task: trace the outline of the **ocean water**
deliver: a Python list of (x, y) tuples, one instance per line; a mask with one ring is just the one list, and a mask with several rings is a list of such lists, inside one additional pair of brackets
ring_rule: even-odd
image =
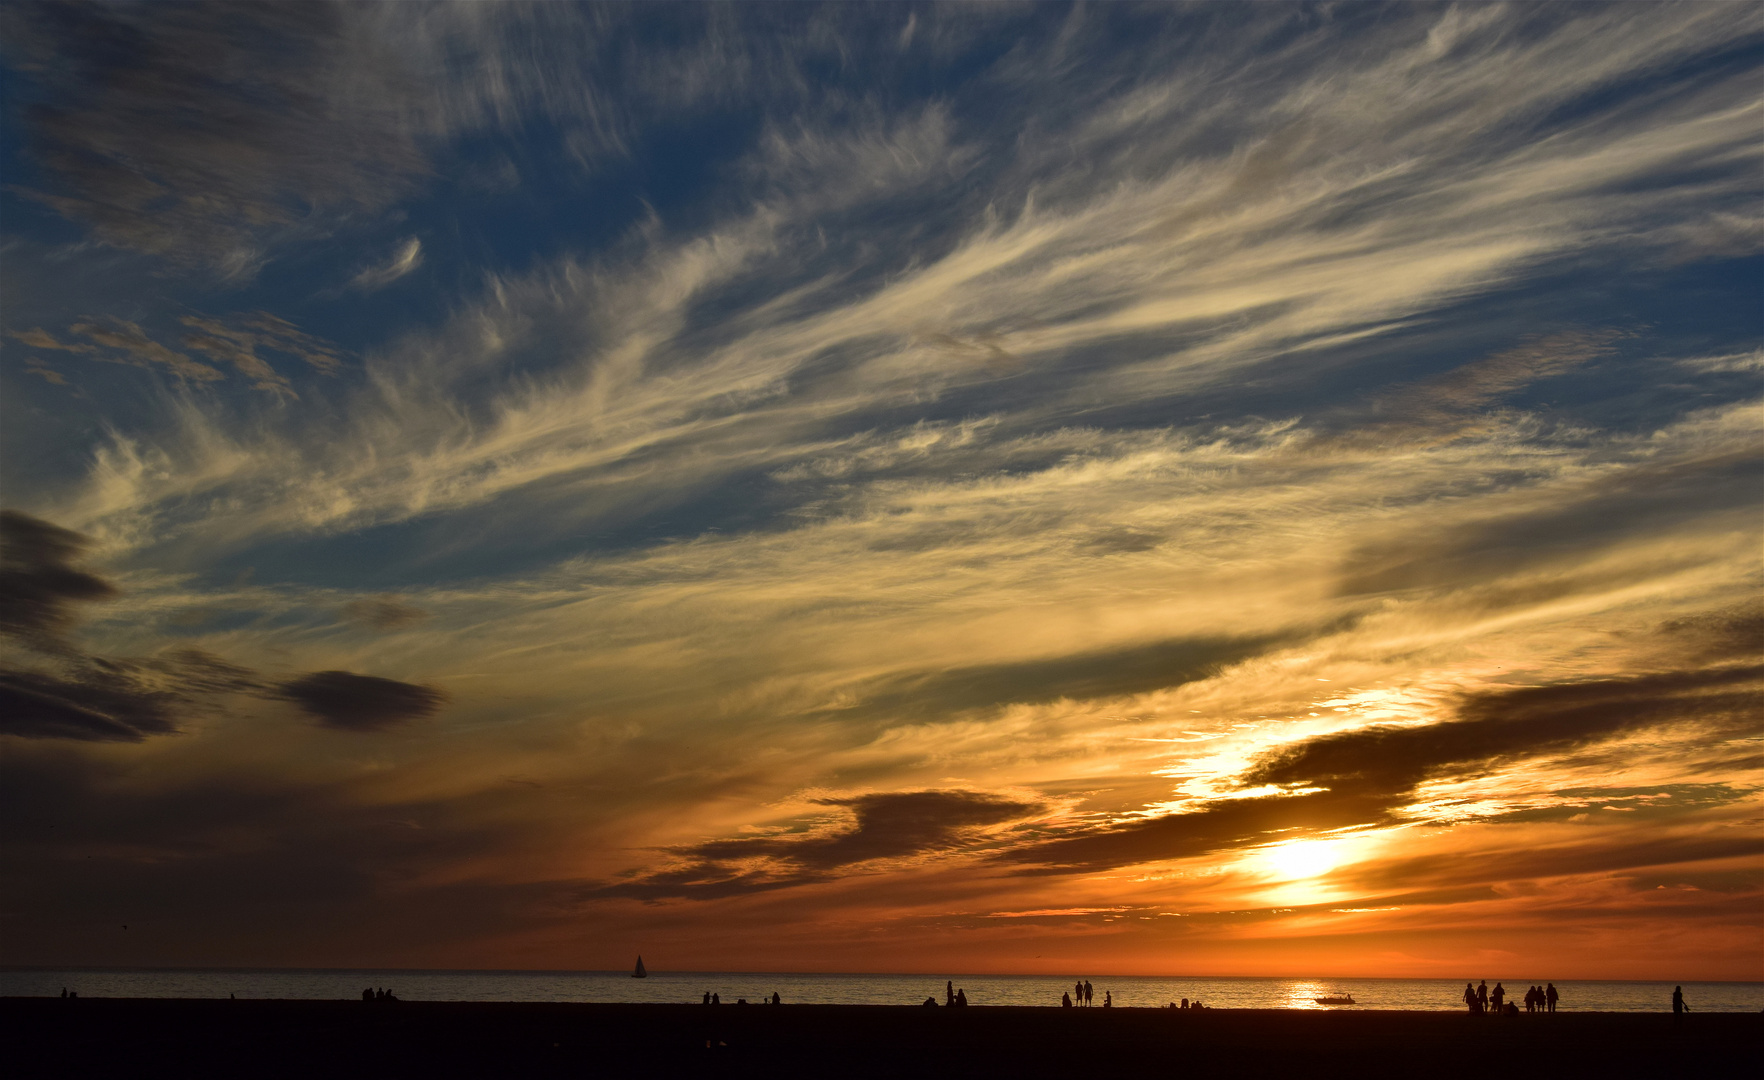
[[(1059, 1006), (1061, 993), (1081, 978), (1092, 982), (1098, 1007), (1108, 991), (1118, 1007), (1157, 1007), (1186, 998), (1217, 1008), (1322, 1009), (1314, 997), (1350, 992), (1358, 1009), (1452, 1011), (1463, 1009), (1461, 980), (1330, 978), (1321, 979), (1117, 976), (1075, 972), (1065, 979), (1048, 976), (685, 972), (651, 972), (647, 979), (634, 979), (626, 972), (231, 969), (130, 969), (96, 970), (0, 969), (0, 996), (57, 996), (65, 986), (83, 997), (350, 999), (367, 987), (389, 987), (401, 1000), (695, 1003), (713, 991), (728, 1005), (743, 998), (754, 1004), (776, 992), (788, 1003), (917, 1005), (929, 996), (943, 1002), (946, 979), (965, 991), (971, 1005)], [(1668, 1011), (1673, 984), (1662, 981), (1556, 981), (1562, 1011)], [(1757, 1012), (1764, 1010), (1764, 982), (1684, 982), (1685, 998), (1697, 1012)], [(1548, 977), (1491, 973), (1517, 996)]]

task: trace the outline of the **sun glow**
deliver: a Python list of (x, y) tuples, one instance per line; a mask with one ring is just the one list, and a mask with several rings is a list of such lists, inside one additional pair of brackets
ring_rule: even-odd
[(1282, 878), (1288, 880), (1308, 879), (1323, 875), (1344, 861), (1346, 853), (1342, 850), (1343, 842), (1309, 840), (1289, 842), (1264, 849), (1264, 858), (1268, 866)]

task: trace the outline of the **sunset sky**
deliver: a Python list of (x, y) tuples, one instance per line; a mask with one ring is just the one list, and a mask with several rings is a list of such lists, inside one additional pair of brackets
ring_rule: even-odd
[(1754, 4), (779, 4), (10, 4), (0, 14), (0, 425), (5, 547), (0, 633), (0, 964), (482, 967), (709, 970), (1764, 979), (1764, 386), (1764, 7)]

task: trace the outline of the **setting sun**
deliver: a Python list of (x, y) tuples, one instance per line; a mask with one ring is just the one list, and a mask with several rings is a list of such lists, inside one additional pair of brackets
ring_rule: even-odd
[(1292, 880), (1312, 878), (1325, 874), (1344, 861), (1343, 841), (1308, 840), (1290, 842), (1265, 849), (1264, 859), (1282, 878)]

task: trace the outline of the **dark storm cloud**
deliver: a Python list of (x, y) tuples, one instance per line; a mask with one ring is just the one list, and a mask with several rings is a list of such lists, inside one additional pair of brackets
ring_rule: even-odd
[(1315, 785), (1401, 800), (1421, 781), (1453, 767), (1481, 766), (1506, 758), (1569, 751), (1630, 730), (1674, 722), (1743, 720), (1764, 708), (1764, 664), (1498, 691), (1472, 695), (1459, 706), (1457, 721), (1416, 727), (1374, 726), (1307, 740), (1268, 756), (1242, 776), (1246, 785)]
[(888, 678), (862, 694), (861, 710), (892, 714), (948, 713), (1005, 704), (1122, 696), (1168, 688), (1210, 677), (1219, 669), (1316, 634), (1316, 630), (1249, 637), (1177, 638), (1144, 645), (1017, 662), (969, 666)]
[(176, 730), (170, 715), (175, 698), (168, 693), (143, 693), (87, 681), (70, 681), (35, 672), (0, 672), (0, 733), (33, 738), (51, 738), (87, 741), (140, 741), (148, 734), (165, 734)]
[(1762, 468), (1754, 449), (1746, 447), (1658, 465), (1638, 461), (1545, 507), (1441, 528), (1430, 537), (1370, 544), (1351, 554), (1342, 567), (1338, 595), (1347, 596), (1421, 588), (1445, 588), (1493, 581), (1527, 565), (1545, 565), (1567, 558), (1584, 565), (1597, 553), (1649, 535), (1667, 535), (1713, 513), (1755, 506)]
[(0, 733), (32, 738), (57, 738), (87, 741), (140, 741), (147, 736), (176, 733), (178, 718), (208, 709), (204, 695), (234, 692), (257, 693), (265, 688), (257, 674), (196, 649), (183, 649), (148, 658), (115, 659), (85, 655), (67, 656), (59, 672), (0, 670), (0, 701), (6, 706), (0, 720)]
[(441, 690), (394, 680), (333, 670), (308, 674), (281, 684), (276, 692), (292, 701), (327, 727), (360, 732), (384, 730), (408, 721), (434, 715), (447, 699)]
[(30, 149), (54, 186), (24, 193), (88, 227), (103, 242), (237, 275), (253, 272), (270, 235), (330, 213), (379, 209), (406, 190), (425, 161), (397, 107), (402, 95), (397, 59), (350, 31), (347, 10), (332, 4), (11, 4), (5, 25), (9, 57), (38, 84), (40, 96), (25, 109), (31, 132)]
[(958, 847), (969, 830), (1021, 818), (1042, 809), (1041, 805), (983, 792), (931, 791), (874, 793), (853, 797), (815, 800), (817, 804), (850, 808), (855, 816), (851, 828), (825, 836), (744, 838), (709, 842), (692, 849), (693, 854), (713, 861), (766, 856), (777, 858), (809, 870), (827, 870), (874, 859), (895, 858)]
[(1441, 854), (1369, 862), (1347, 872), (1339, 880), (1348, 887), (1372, 889), (1405, 888), (1449, 889), (1491, 881), (1518, 881), (1567, 875), (1605, 873), (1756, 857), (1764, 853), (1764, 838), (1752, 835), (1672, 836), (1640, 835), (1626, 828), (1607, 835), (1593, 829), (1575, 845)]
[(1755, 657), (1764, 654), (1764, 610), (1756, 607), (1737, 607), (1669, 621), (1659, 626), (1659, 633), (1665, 642), (1687, 648), (1695, 659), (1707, 662)]
[[(653, 873), (634, 881), (603, 887), (587, 895), (601, 897), (710, 899), (830, 880), (840, 868), (879, 859), (893, 859), (961, 849), (970, 843), (975, 830), (1027, 817), (1047, 809), (1042, 803), (985, 792), (962, 790), (930, 790), (906, 792), (880, 792), (851, 797), (813, 800), (819, 805), (849, 808), (854, 816), (849, 827), (825, 834), (769, 836), (710, 841), (684, 850), (693, 862), (684, 868)], [(736, 871), (729, 863), (758, 858), (774, 861), (775, 869)]]
[(0, 633), (43, 657), (46, 663), (30, 670), (0, 667), (0, 734), (29, 738), (137, 742), (149, 736), (178, 732), (178, 717), (209, 708), (208, 695), (242, 693), (292, 700), (328, 728), (372, 732), (435, 713), (447, 699), (442, 690), (339, 670), (311, 673), (277, 683), (253, 671), (196, 649), (182, 649), (144, 658), (111, 658), (83, 652), (69, 640), (74, 605), (114, 598), (119, 591), (107, 581), (72, 565), (92, 544), (88, 537), (16, 511), (0, 511)]
[(1268, 841), (1276, 832), (1325, 830), (1389, 822), (1394, 811), (1412, 801), (1415, 788), (1426, 779), (1469, 773), (1523, 757), (1579, 751), (1624, 732), (1679, 723), (1749, 725), (1764, 707), (1764, 665), (1749, 665), (1489, 692), (1467, 696), (1456, 708), (1456, 720), (1420, 726), (1373, 726), (1301, 741), (1264, 757), (1238, 778), (1245, 787), (1325, 788), (1300, 794), (1219, 800), (1201, 804), (1195, 811), (1142, 820), (1020, 847), (1000, 858), (1033, 865), (1042, 873), (1080, 872), (1197, 855)]
[(117, 589), (104, 579), (75, 567), (74, 563), (91, 545), (89, 538), (16, 511), (0, 511), (0, 632), (40, 651), (64, 651), (70, 647), (64, 636), (74, 623), (73, 606), (116, 597)]
[(339, 614), (347, 621), (378, 631), (390, 631), (404, 628), (429, 618), (429, 613), (394, 596), (384, 596), (353, 601), (341, 607)]
[(1266, 841), (1274, 832), (1324, 830), (1382, 821), (1391, 807), (1389, 800), (1352, 793), (1321, 792), (1300, 795), (1245, 798), (1212, 802), (1195, 811), (1135, 821), (1069, 837), (1035, 843), (1002, 854), (1002, 860), (1031, 865), (1030, 873), (1078, 873), (1163, 860), (1183, 858)]

